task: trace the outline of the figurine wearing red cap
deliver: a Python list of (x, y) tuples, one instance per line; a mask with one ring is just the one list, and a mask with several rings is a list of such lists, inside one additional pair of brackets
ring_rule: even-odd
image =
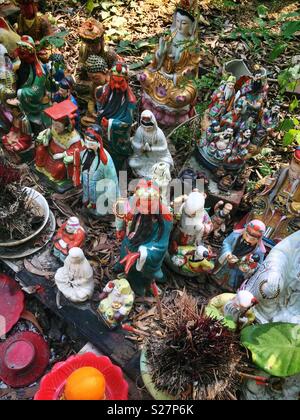
[(245, 279), (245, 273), (240, 268), (241, 264), (247, 256), (256, 254), (254, 255), (260, 259), (259, 263), (263, 263), (264, 256), (266, 250), (262, 240), (266, 230), (264, 223), (258, 220), (253, 220), (248, 223), (244, 229), (236, 230), (224, 240), (218, 261), (218, 265), (213, 273), (213, 278), (225, 289), (237, 291)]
[(118, 63), (112, 68), (110, 82), (96, 91), (97, 107), (98, 112), (97, 116), (99, 123), (105, 131), (110, 152), (115, 164), (117, 171), (120, 170), (128, 158), (132, 153), (130, 138), (130, 132), (133, 121), (133, 114), (137, 101), (133, 92), (128, 83), (128, 67), (123, 63)]
[(255, 196), (251, 202), (252, 210), (248, 217), (248, 221), (253, 217), (261, 220), (266, 224), (267, 228), (265, 236), (274, 245), (286, 237), (300, 229), (300, 147), (297, 147), (289, 166), (283, 166), (278, 172), (259, 181), (254, 192)]
[(46, 94), (46, 75), (41, 64), (36, 55), (36, 50), (34, 40), (27, 35), (22, 37), (18, 44), (18, 55), (21, 61), (21, 65), (17, 73), (17, 97), (22, 109), (25, 113), (31, 124), (33, 131), (36, 133), (40, 132), (42, 128), (46, 128), (51, 124), (51, 120), (43, 112), (49, 105), (49, 99)]
[(82, 149), (81, 137), (75, 128), (75, 115), (78, 107), (69, 100), (65, 101), (54, 105), (44, 112), (52, 119), (52, 128), (41, 132), (37, 139), (38, 145), (36, 149), (35, 165), (37, 170), (41, 173), (45, 175), (47, 180), (51, 182), (51, 187), (60, 192), (63, 192), (80, 183), (80, 153)]
[(162, 203), (159, 188), (150, 181), (141, 180), (138, 185), (132, 201), (127, 207), (128, 211), (127, 215), (116, 214), (117, 218), (117, 236), (124, 239), (121, 247), (120, 260), (115, 266), (115, 270), (119, 272), (125, 272), (132, 288), (137, 295), (144, 295), (149, 290), (153, 282), (162, 281), (164, 276), (161, 268), (168, 249), (170, 235), (173, 225), (173, 220), (168, 209)]
[(46, 16), (39, 13), (39, 5), (38, 7), (39, 0), (14, 0), (19, 6), (21, 10), (18, 21), (18, 33), (23, 36), (24, 35), (28, 35), (32, 37), (35, 41), (40, 41), (41, 39), (54, 33), (54, 29)]
[(81, 152), (81, 177), (83, 189), (83, 204), (94, 216), (103, 216), (101, 215), (111, 214), (113, 202), (114, 204), (118, 196), (118, 179), (114, 163), (110, 155), (103, 147), (102, 134), (102, 129), (97, 125), (93, 125), (87, 129), (84, 136), (86, 149)]

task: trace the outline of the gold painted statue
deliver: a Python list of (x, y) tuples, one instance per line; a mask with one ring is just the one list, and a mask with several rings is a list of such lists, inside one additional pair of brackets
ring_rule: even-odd
[(170, 35), (160, 38), (158, 49), (150, 66), (143, 73), (138, 76), (143, 89), (143, 109), (151, 110), (160, 124), (164, 126), (172, 126), (185, 121), (194, 114), (194, 106), (197, 96), (197, 90), (193, 80), (198, 77), (198, 70), (200, 59), (197, 26), (198, 28), (198, 4), (197, 0), (181, 0), (176, 9)]
[[(285, 166), (276, 173), (259, 181), (256, 187), (255, 196), (252, 202), (252, 210), (249, 216), (249, 220), (255, 218), (263, 221), (267, 225), (266, 237), (273, 245), (287, 237), (300, 229), (300, 147), (298, 147), (294, 153), (291, 163), (288, 167)], [(258, 192), (262, 187), (264, 191)]]

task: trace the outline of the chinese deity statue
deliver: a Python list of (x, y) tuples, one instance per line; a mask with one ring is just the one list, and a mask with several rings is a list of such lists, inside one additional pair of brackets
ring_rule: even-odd
[(105, 48), (104, 36), (105, 32), (102, 23), (93, 18), (89, 18), (89, 19), (85, 21), (79, 29), (78, 33), (81, 40), (82, 41), (80, 49), (79, 58), (79, 64), (78, 69), (80, 74), (80, 78), (84, 80), (87, 78), (86, 62), (91, 55), (101, 57), (105, 62), (105, 67), (110, 70), (117, 63), (118, 57), (116, 53), (111, 49)]
[(10, 25), (4, 18), (0, 16), (0, 44), (4, 46), (6, 49), (10, 57), (14, 58), (14, 55), (17, 48), (17, 42), (20, 41), (20, 37), (13, 29)]
[(152, 168), (150, 173), (150, 177), (153, 182), (154, 183), (160, 188), (160, 192), (163, 200), (168, 200), (169, 186), (172, 180), (171, 174), (170, 171), (170, 166), (169, 164), (164, 162), (159, 162), (161, 163), (156, 163)]
[[(253, 156), (258, 154), (273, 131), (278, 122), (278, 107), (274, 106), (271, 111), (266, 108), (268, 87), (265, 69), (260, 69), (252, 76), (245, 65), (237, 59), (227, 65), (235, 65), (238, 78), (232, 75), (226, 80), (221, 82), (221, 86), (212, 94), (212, 101), (205, 115), (203, 126), (203, 133), (198, 145), (199, 153), (198, 158), (209, 170), (213, 171), (219, 182), (219, 189), (227, 191), (233, 188), (242, 189), (244, 185), (241, 180), (246, 181), (246, 162)], [(221, 165), (224, 173), (219, 172)]]
[(41, 41), (41, 39), (54, 33), (54, 29), (46, 16), (38, 12), (39, 8), (38, 6), (39, 0), (14, 0), (20, 6), (21, 12), (19, 16), (17, 28), (18, 32), (21, 36), (26, 35), (31, 37), (35, 41)]
[(248, 220), (254, 217), (265, 222), (267, 229), (265, 235), (265, 239), (273, 245), (300, 229), (300, 147), (298, 147), (294, 153), (293, 157), (289, 166), (283, 166), (278, 172), (259, 181), (254, 192), (249, 194), (248, 199), (250, 198), (252, 211), (247, 217)]
[(70, 249), (75, 248), (82, 248), (84, 244), (86, 238), (86, 234), (84, 230), (81, 226), (78, 217), (71, 217), (60, 227), (58, 231), (53, 240), (54, 242), (54, 255), (63, 262), (64, 262), (69, 254)]
[(102, 133), (102, 128), (96, 125), (93, 125), (87, 129), (84, 135), (85, 144), (85, 148), (81, 153), (81, 181), (83, 189), (83, 204), (88, 210), (92, 214), (96, 216), (111, 214), (112, 207), (119, 195), (118, 179), (114, 163), (109, 153), (103, 148)]
[(5, 104), (7, 99), (16, 97), (15, 86), (15, 76), (13, 70), (11, 61), (8, 55), (7, 49), (0, 43), (0, 134), (8, 131), (12, 123), (12, 115), (9, 109)]
[(54, 105), (45, 111), (52, 120), (52, 127), (40, 133), (37, 140), (35, 163), (36, 170), (44, 175), (53, 188), (58, 191), (63, 192), (80, 182), (80, 153), (82, 149), (81, 137), (75, 128), (75, 115), (78, 108), (70, 101), (68, 100)]
[(63, 267), (58, 269), (55, 275), (55, 283), (61, 293), (69, 300), (74, 303), (83, 303), (92, 297), (94, 290), (95, 284), (93, 276), (93, 269), (80, 248), (75, 247), (70, 250), (69, 254), (65, 260)]
[(97, 106), (97, 118), (105, 133), (108, 149), (114, 161), (117, 171), (119, 171), (132, 153), (130, 138), (130, 132), (133, 121), (133, 114), (136, 107), (137, 100), (128, 83), (128, 67), (122, 63), (117, 63), (112, 69), (109, 83), (104, 86), (99, 88), (96, 92)]
[(275, 246), (257, 272), (248, 280), (243, 284), (241, 288), (250, 292), (258, 299), (259, 303), (255, 309), (255, 314), (258, 321), (263, 324), (274, 322), (282, 322), (300, 324), (300, 318), (300, 231), (298, 231)]
[[(245, 266), (246, 262), (244, 257), (255, 255), (254, 260), (256, 260), (256, 256), (260, 257), (259, 263), (262, 263), (266, 250), (262, 240), (265, 233), (265, 226), (260, 220), (253, 220), (248, 223), (244, 229), (236, 230), (225, 239), (218, 259), (218, 263), (213, 273), (213, 277), (221, 287), (234, 291), (238, 290), (245, 279), (245, 275), (248, 271)], [(251, 269), (250, 261), (247, 266)], [(259, 267), (257, 263), (256, 268)]]
[(143, 111), (141, 118), (141, 124), (133, 138), (132, 145), (134, 152), (133, 156), (129, 160), (129, 164), (135, 174), (141, 178), (148, 177), (154, 164), (159, 163), (165, 163), (172, 167), (173, 167), (173, 159), (170, 152), (169, 152), (167, 140), (162, 130), (158, 127), (156, 119), (151, 111)]
[(233, 207), (232, 204), (228, 203), (225, 204), (223, 201), (220, 201), (215, 205), (214, 210), (214, 214), (211, 219), (211, 221), (213, 225), (213, 237), (214, 241), (218, 242), (226, 232), (226, 231), (231, 220), (231, 212), (233, 211)]
[(35, 43), (31, 37), (27, 36), (23, 36), (18, 44), (18, 55), (21, 61), (21, 65), (17, 73), (17, 96), (22, 110), (26, 115), (30, 122), (34, 133), (39, 133), (43, 127), (45, 128), (50, 125), (51, 121), (43, 111), (49, 106), (49, 99), (46, 93), (46, 75), (42, 65), (36, 55)]
[(197, 94), (197, 89), (192, 80), (198, 77), (198, 70), (200, 59), (200, 55), (198, 49), (197, 30), (198, 22), (198, 0), (181, 0), (174, 14), (173, 23), (171, 27), (171, 34), (160, 39), (158, 49), (155, 54), (152, 64), (139, 77), (140, 82), (143, 90), (143, 107), (153, 112), (159, 124), (166, 126), (172, 126), (185, 121), (193, 115)]
[(24, 152), (28, 150), (32, 147), (33, 141), (30, 124), (26, 116), (20, 109), (15, 100), (7, 100), (8, 108), (10, 111), (13, 119), (11, 127), (8, 134), (7, 134), (2, 137), (2, 143), (4, 148), (9, 152), (18, 154)]
[(88, 78), (92, 83), (91, 88), (91, 93), (87, 103), (87, 109), (86, 116), (82, 117), (81, 122), (83, 126), (89, 126), (96, 123), (97, 119), (96, 98), (96, 90), (101, 86), (105, 85), (108, 80), (108, 67), (106, 62), (103, 57), (95, 55), (90, 55), (85, 64), (86, 69)]
[(172, 233), (169, 251), (169, 257), (167, 261), (174, 270), (189, 277), (199, 276), (201, 273), (210, 272), (214, 269), (214, 264), (210, 258), (210, 252), (204, 245), (204, 239), (212, 232), (213, 226), (210, 218), (205, 209), (205, 201), (206, 195), (195, 190), (186, 198), (178, 213), (175, 211), (177, 222)]
[(53, 97), (53, 103), (59, 103), (64, 101), (69, 100), (77, 107), (77, 110), (75, 120), (75, 127), (78, 131), (80, 128), (80, 114), (79, 112), (77, 100), (75, 98), (72, 93), (73, 85), (73, 81), (72, 77), (68, 76), (62, 79), (58, 84), (58, 90), (54, 96)]
[(162, 270), (162, 265), (168, 248), (170, 235), (173, 224), (172, 217), (167, 207), (163, 205), (159, 192), (159, 188), (150, 181), (142, 180), (138, 185), (132, 200), (128, 203), (124, 212), (116, 213), (117, 217), (117, 238), (123, 238), (120, 255), (120, 259), (115, 267), (115, 271), (120, 272), (125, 272), (128, 280), (134, 292), (139, 295), (144, 295), (156, 281), (164, 281), (164, 276)]
[(111, 281), (106, 285), (100, 298), (100, 304), (98, 308), (98, 311), (110, 328), (116, 327), (123, 321), (127, 318), (133, 307), (134, 300), (135, 296), (131, 288), (129, 282), (123, 278)]

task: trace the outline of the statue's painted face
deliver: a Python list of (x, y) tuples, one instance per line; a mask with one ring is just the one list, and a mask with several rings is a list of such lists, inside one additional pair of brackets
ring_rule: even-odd
[(179, 12), (177, 12), (176, 15), (176, 28), (178, 32), (182, 35), (187, 37), (192, 35), (193, 31), (193, 23), (191, 19), (183, 14)]
[(243, 239), (249, 244), (253, 246), (253, 245), (257, 245), (259, 241), (259, 239), (249, 234), (249, 231), (248, 233), (246, 229), (245, 232), (243, 234)]
[(300, 180), (300, 164), (298, 163), (293, 159), (291, 162), (289, 169), (289, 178), (292, 182), (298, 180)]
[(67, 89), (59, 88), (59, 91), (58, 92), (61, 97), (65, 99), (67, 99), (69, 97), (70, 93), (71, 92)]
[(59, 134), (63, 134), (65, 130), (65, 124), (63, 122), (59, 121), (53, 121), (52, 124), (53, 129)]
[(251, 135), (252, 134), (250, 129), (246, 129), (248, 130), (244, 131), (244, 138), (249, 139), (250, 139)]
[(137, 207), (140, 213), (144, 215), (157, 214), (158, 214), (159, 210), (159, 201), (155, 199), (145, 198), (141, 198), (137, 200)]
[(76, 231), (76, 227), (67, 225), (65, 231), (66, 229), (66, 232), (70, 234), (74, 234)]
[(87, 148), (87, 149), (96, 151), (99, 147), (99, 143), (96, 141), (87, 136), (85, 136), (85, 145)]
[(26, 63), (30, 64), (34, 63), (35, 59), (35, 52), (33, 49), (27, 48), (23, 46), (19, 46), (18, 51), (18, 55), (21, 61)]
[(110, 83), (110, 87), (115, 90), (118, 90), (124, 92), (127, 90), (128, 86), (127, 80), (124, 77), (120, 76), (113, 75), (111, 78)]

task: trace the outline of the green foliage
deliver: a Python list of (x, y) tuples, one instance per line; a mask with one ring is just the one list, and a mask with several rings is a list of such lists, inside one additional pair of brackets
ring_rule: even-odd
[(251, 351), (252, 355), (252, 359), (255, 364), (269, 374), (278, 377), (289, 377), (300, 373), (300, 326), (296, 324), (280, 323), (271, 323), (269, 324), (250, 326), (242, 330), (241, 337), (241, 341), (244, 347)]
[(217, 308), (212, 305), (208, 305), (205, 309), (205, 315), (209, 317), (217, 320), (221, 322), (224, 326), (230, 330), (235, 331), (237, 328), (237, 324), (234, 322), (233, 317), (229, 316), (224, 316)]
[(56, 33), (53, 35), (47, 36), (43, 38), (42, 39), (40, 42), (40, 46), (42, 47), (46, 47), (50, 45), (56, 48), (60, 48), (64, 46), (65, 44), (65, 38), (68, 34), (68, 31), (64, 31)]

